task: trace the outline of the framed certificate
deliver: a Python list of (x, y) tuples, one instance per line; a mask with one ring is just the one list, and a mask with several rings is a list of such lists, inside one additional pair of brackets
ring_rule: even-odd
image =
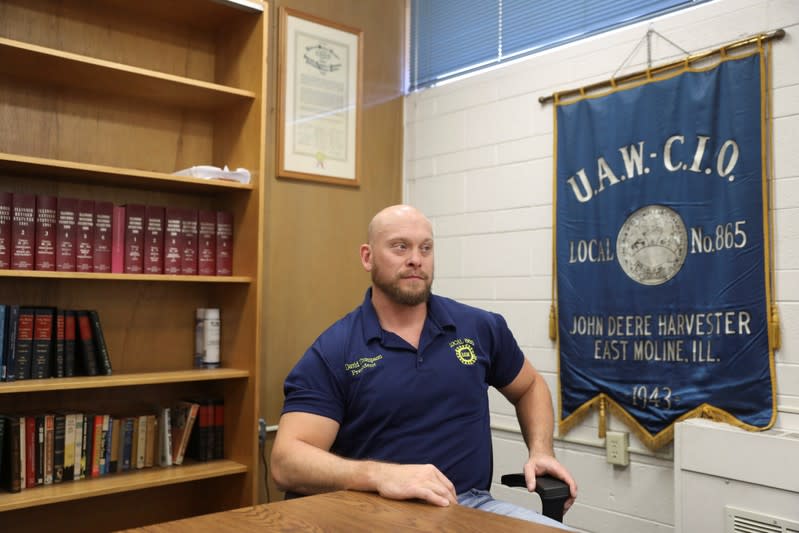
[(278, 177), (309, 180), (359, 187), (359, 147), (360, 143), (362, 35), (361, 31), (282, 7), (280, 13), (278, 88), (279, 95), (278, 118)]

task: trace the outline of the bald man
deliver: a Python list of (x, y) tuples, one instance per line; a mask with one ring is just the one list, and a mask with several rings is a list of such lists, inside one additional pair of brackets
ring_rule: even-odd
[(271, 473), (280, 489), (305, 494), (344, 489), (371, 491), (392, 499), (421, 499), (438, 506), (459, 504), (560, 527), (564, 527), (536, 512), (491, 498), (492, 454), (487, 388), (494, 385), (514, 406), (530, 454), (523, 467), (529, 490), (534, 491), (536, 476), (547, 473), (565, 481), (572, 492), (566, 508), (575, 500), (577, 488), (570, 474), (555, 458), (552, 444), (553, 412), (548, 386), (521, 351), (502, 316), (433, 295), (434, 245), (431, 222), (418, 210), (403, 204), (380, 210), (368, 226), (368, 242), (360, 246), (360, 261), (373, 280), (361, 305), (321, 334), (286, 378), (284, 407), (271, 457)]

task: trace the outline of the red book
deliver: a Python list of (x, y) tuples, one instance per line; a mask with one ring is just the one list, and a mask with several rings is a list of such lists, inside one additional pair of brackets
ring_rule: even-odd
[(113, 239), (112, 235), (114, 206), (112, 202), (100, 201), (95, 201), (95, 208), (94, 239), (93, 246), (94, 258), (92, 267), (94, 272), (108, 273), (112, 271), (112, 247)]
[(38, 195), (36, 201), (35, 230), (35, 270), (52, 271), (56, 270), (56, 224), (57, 200), (55, 196), (43, 195)]
[(12, 209), (13, 195), (9, 192), (0, 192), (0, 269), (9, 269), (11, 265), (10, 261), (11, 257), (11, 237), (12, 215)]
[(183, 246), (182, 231), (182, 209), (168, 206), (165, 210), (164, 262), (164, 274), (181, 274), (181, 251)]
[(183, 247), (181, 253), (181, 274), (186, 275), (197, 275), (198, 231), (197, 218), (198, 214), (196, 209), (183, 209), (183, 215), (181, 229), (183, 240)]
[(118, 206), (114, 205), (112, 219), (112, 240), (111, 263), (111, 273), (122, 273), (124, 270), (125, 234), (125, 215), (126, 211), (125, 206)]
[(77, 222), (78, 200), (71, 198), (63, 198), (59, 197), (57, 201), (56, 250), (56, 270), (61, 271), (75, 271), (77, 232)]
[(79, 200), (78, 205), (78, 227), (76, 249), (76, 270), (80, 272), (92, 272), (94, 260), (94, 214), (95, 204), (93, 200)]
[(212, 276), (216, 274), (216, 211), (200, 210), (198, 213), (198, 274)]
[(54, 348), (52, 353), (51, 368), (51, 373), (52, 377), (64, 377), (64, 373), (65, 367), (64, 363), (65, 349), (65, 309), (55, 309), (55, 315)]
[(144, 272), (148, 274), (162, 274), (164, 267), (164, 207), (147, 205), (145, 209), (145, 243)]
[(224, 459), (224, 403), (222, 399), (217, 399), (213, 400), (214, 410), (213, 414), (214, 430), (213, 440), (214, 444), (213, 459)]
[(77, 341), (77, 319), (75, 310), (64, 310), (64, 377), (70, 377), (75, 376)]
[(26, 453), (26, 463), (25, 467), (26, 477), (26, 488), (33, 488), (36, 484), (36, 453), (38, 436), (36, 430), (36, 415), (30, 415), (25, 417), (26, 426), (25, 431)]
[(12, 225), (11, 234), (12, 238), (11, 261), (11, 269), (34, 270), (35, 230), (35, 217), (36, 195), (17, 193), (12, 196)]
[(216, 217), (216, 275), (224, 276), (228, 276), (232, 275), (233, 235), (233, 217), (231, 212), (225, 211), (218, 211)]
[(125, 214), (125, 234), (124, 257), (124, 273), (143, 273), (144, 237), (144, 225), (145, 209), (144, 205), (138, 204), (127, 204)]

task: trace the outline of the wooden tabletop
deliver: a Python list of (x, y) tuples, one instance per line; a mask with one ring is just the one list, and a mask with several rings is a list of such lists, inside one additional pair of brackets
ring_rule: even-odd
[(388, 500), (372, 493), (349, 491), (340, 491), (266, 504), (142, 527), (128, 531), (155, 533), (180, 533), (264, 531), (275, 532), (301, 531), (306, 532), (369, 532), (384, 531), (465, 532), (551, 533), (559, 530), (550, 527), (456, 505), (444, 508), (420, 502)]

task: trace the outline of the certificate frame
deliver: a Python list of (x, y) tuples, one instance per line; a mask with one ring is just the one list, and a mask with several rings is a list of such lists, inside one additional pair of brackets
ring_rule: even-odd
[(277, 177), (282, 178), (308, 180), (356, 187), (360, 186), (360, 164), (363, 34), (361, 30), (329, 21), (285, 7), (280, 7), (278, 87)]

